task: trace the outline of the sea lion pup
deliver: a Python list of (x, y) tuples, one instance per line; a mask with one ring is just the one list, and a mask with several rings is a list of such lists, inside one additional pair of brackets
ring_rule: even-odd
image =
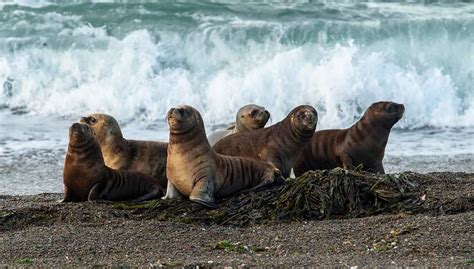
[(236, 116), (236, 120), (235, 124), (231, 125), (228, 129), (215, 132), (208, 137), (209, 142), (212, 147), (215, 144), (221, 139), (231, 134), (253, 130), (262, 129), (268, 121), (270, 117), (270, 113), (263, 107), (253, 104), (249, 104), (239, 109)]
[(269, 127), (262, 129), (230, 135), (222, 139), (212, 147), (217, 153), (232, 156), (240, 156), (256, 158), (273, 163), (281, 172), (284, 177), (289, 177), (293, 165), (306, 143), (310, 140), (314, 133), (317, 123), (317, 111), (311, 106), (303, 105), (295, 108), (289, 113), (285, 119)]
[(307, 145), (294, 165), (294, 170), (296, 177), (310, 170), (331, 169), (337, 167), (342, 167), (346, 169), (350, 169), (362, 164), (364, 170), (373, 172), (384, 173), (382, 162), (384, 155), (385, 148), (391, 129), (402, 117), (405, 110), (404, 105), (391, 102), (378, 102), (371, 105), (367, 110), (361, 119), (348, 129), (339, 129), (318, 131)]
[(99, 145), (96, 140), (93, 132), (89, 126), (85, 124), (75, 123), (69, 128), (69, 144), (65, 162), (63, 175), (65, 196), (62, 202), (70, 202), (102, 200), (111, 201), (119, 201), (130, 200), (136, 202), (154, 198), (158, 198), (162, 195), (162, 191), (159, 186), (158, 180), (150, 176), (132, 171), (121, 171), (112, 169), (106, 166)]
[(179, 106), (168, 111), (167, 118), (170, 130), (168, 151), (167, 174), (169, 181), (164, 199), (175, 199), (184, 196), (195, 202), (202, 204), (208, 207), (215, 208), (214, 199), (229, 196), (238, 192), (255, 190), (263, 188), (277, 182), (283, 181), (280, 171), (270, 164), (259, 160), (247, 158), (224, 156), (214, 152), (207, 139), (202, 118), (199, 112), (191, 106)]
[(154, 141), (126, 140), (123, 136), (119, 124), (112, 116), (106, 114), (96, 113), (81, 118), (80, 122), (89, 125), (93, 131), (101, 148), (105, 163), (110, 168), (118, 170), (129, 170), (136, 171), (157, 178), (162, 188), (166, 189), (167, 180), (166, 175), (167, 143)]

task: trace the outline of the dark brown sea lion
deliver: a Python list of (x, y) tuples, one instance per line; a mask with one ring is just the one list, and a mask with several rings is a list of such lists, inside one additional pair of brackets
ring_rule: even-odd
[(299, 176), (305, 172), (311, 170), (331, 169), (337, 167), (342, 167), (346, 169), (350, 169), (362, 164), (364, 170), (373, 172), (384, 173), (382, 162), (384, 155), (385, 147), (387, 143), (391, 128), (401, 119), (405, 110), (404, 105), (391, 102), (378, 102), (371, 105), (367, 110), (361, 119), (348, 129), (325, 130), (316, 132), (310, 143), (308, 143), (300, 156), (294, 166), (295, 175)]
[(180, 106), (169, 110), (167, 118), (170, 129), (168, 152), (167, 170), (168, 184), (165, 199), (176, 199), (184, 196), (195, 202), (211, 207), (215, 207), (214, 199), (229, 196), (239, 192), (256, 190), (282, 180), (281, 173), (272, 164), (255, 159), (224, 156), (214, 152), (207, 139), (202, 118), (197, 110), (189, 106)]
[(63, 175), (65, 194), (63, 202), (92, 201), (96, 200), (115, 201), (142, 201), (147, 199), (158, 198), (164, 193), (159, 186), (158, 180), (152, 177), (138, 172), (114, 170), (106, 166), (99, 145), (96, 140), (93, 132), (89, 126), (85, 124), (75, 123), (69, 128), (69, 143), (64, 168)]
[(283, 177), (289, 177), (293, 165), (306, 143), (310, 140), (314, 133), (317, 123), (317, 112), (312, 106), (304, 105), (293, 109), (284, 120), (267, 128), (230, 135), (222, 139), (213, 147), (216, 152), (220, 154), (232, 156), (240, 156), (256, 158), (273, 163), (282, 173)]
[(249, 104), (239, 109), (236, 116), (236, 120), (235, 124), (231, 125), (227, 130), (218, 131), (212, 134), (208, 138), (212, 147), (215, 144), (221, 139), (231, 134), (248, 131), (255, 130), (263, 128), (268, 121), (270, 117), (270, 113), (263, 107), (253, 104)]
[(112, 116), (106, 114), (96, 113), (81, 118), (80, 122), (89, 125), (93, 130), (101, 148), (105, 163), (110, 168), (118, 170), (126, 170), (137, 171), (150, 176), (154, 177), (159, 180), (161, 188), (165, 189), (167, 184), (166, 171), (167, 149), (167, 143), (154, 141), (127, 140), (123, 136), (119, 124)]

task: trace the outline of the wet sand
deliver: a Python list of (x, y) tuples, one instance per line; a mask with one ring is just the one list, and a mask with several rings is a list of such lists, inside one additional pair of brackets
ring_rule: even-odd
[(63, 194), (44, 194), (29, 196), (0, 196), (0, 265), (25, 265), (51, 267), (78, 266), (235, 266), (291, 265), (334, 266), (425, 266), (430, 265), (453, 266), (468, 266), (474, 263), (472, 227), (474, 222), (474, 174), (446, 172), (442, 173), (416, 174), (416, 180), (422, 184), (427, 194), (426, 209), (418, 213), (406, 212), (351, 219), (338, 219), (298, 221), (244, 227), (192, 224), (159, 220), (140, 215), (134, 215), (131, 211), (115, 209), (106, 204), (82, 203), (58, 204)]

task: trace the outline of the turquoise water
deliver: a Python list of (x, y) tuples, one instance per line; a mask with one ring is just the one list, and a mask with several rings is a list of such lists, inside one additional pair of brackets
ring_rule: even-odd
[(232, 121), (238, 108), (249, 103), (265, 106), (272, 114), (272, 123), (279, 121), (296, 105), (311, 104), (319, 111), (318, 129), (349, 127), (371, 103), (381, 100), (389, 100), (405, 104), (407, 111), (390, 138), (386, 153), (391, 171), (415, 170), (422, 171), (446, 170), (455, 171), (472, 171), (474, 148), (474, 3), (459, 1), (412, 1), (405, 3), (390, 1), (345, 1), (337, 3), (330, 1), (303, 1), (279, 4), (191, 1), (161, 1), (157, 3), (125, 2), (97, 3), (74, 1), (18, 1), (0, 5), (0, 90), (0, 193), (8, 192), (22, 184), (22, 172), (14, 168), (20, 159), (39, 169), (39, 181), (32, 175), (39, 192), (58, 189), (68, 126), (82, 115), (98, 111), (113, 115), (124, 125), (129, 137), (139, 139), (167, 139), (167, 129), (164, 118), (169, 107), (181, 104), (191, 104), (201, 111), (209, 131)]

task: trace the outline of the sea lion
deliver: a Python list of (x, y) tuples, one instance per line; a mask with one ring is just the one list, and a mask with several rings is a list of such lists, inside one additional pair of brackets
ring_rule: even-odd
[(337, 167), (342, 167), (346, 169), (350, 169), (361, 164), (363, 165), (363, 170), (381, 173), (385, 173), (382, 163), (385, 149), (391, 129), (402, 117), (405, 110), (404, 105), (391, 102), (378, 102), (371, 105), (364, 114), (361, 119), (348, 129), (339, 129), (318, 131), (306, 146), (301, 155), (295, 163), (294, 168), (295, 175), (298, 176), (309, 170), (330, 169)]
[(252, 131), (239, 133), (227, 136), (214, 145), (214, 149), (217, 153), (232, 156), (240, 156), (256, 158), (273, 163), (281, 172), (284, 177), (289, 177), (293, 165), (305, 145), (311, 138), (314, 133), (317, 123), (317, 111), (311, 106), (303, 105), (295, 108), (289, 113), (285, 119), (269, 127)]
[(149, 175), (158, 179), (162, 188), (166, 189), (167, 180), (166, 175), (167, 143), (154, 141), (127, 140), (123, 136), (119, 124), (112, 116), (106, 114), (96, 113), (81, 118), (80, 122), (88, 125), (92, 128), (101, 148), (105, 163), (110, 168), (118, 170), (126, 170), (137, 171)]
[(225, 130), (218, 131), (210, 135), (208, 138), (211, 146), (215, 144), (221, 139), (231, 134), (253, 130), (262, 129), (268, 121), (270, 117), (270, 113), (263, 107), (253, 104), (249, 104), (239, 109), (236, 116), (236, 122)]
[(191, 106), (179, 106), (168, 110), (167, 119), (170, 130), (168, 150), (167, 175), (169, 181), (164, 199), (176, 199), (184, 196), (193, 201), (209, 207), (216, 207), (214, 199), (228, 196), (243, 191), (251, 191), (263, 188), (277, 182), (283, 181), (280, 171), (271, 164), (263, 161), (248, 158), (224, 156), (214, 152), (207, 139), (202, 118), (199, 112)]
[(159, 198), (163, 193), (160, 188), (158, 180), (150, 176), (132, 171), (121, 171), (112, 169), (106, 166), (100, 148), (90, 127), (86, 124), (74, 123), (69, 130), (69, 143), (65, 161), (63, 175), (65, 196), (62, 202), (92, 201), (97, 200), (116, 201), (131, 200), (136, 202), (154, 198)]

